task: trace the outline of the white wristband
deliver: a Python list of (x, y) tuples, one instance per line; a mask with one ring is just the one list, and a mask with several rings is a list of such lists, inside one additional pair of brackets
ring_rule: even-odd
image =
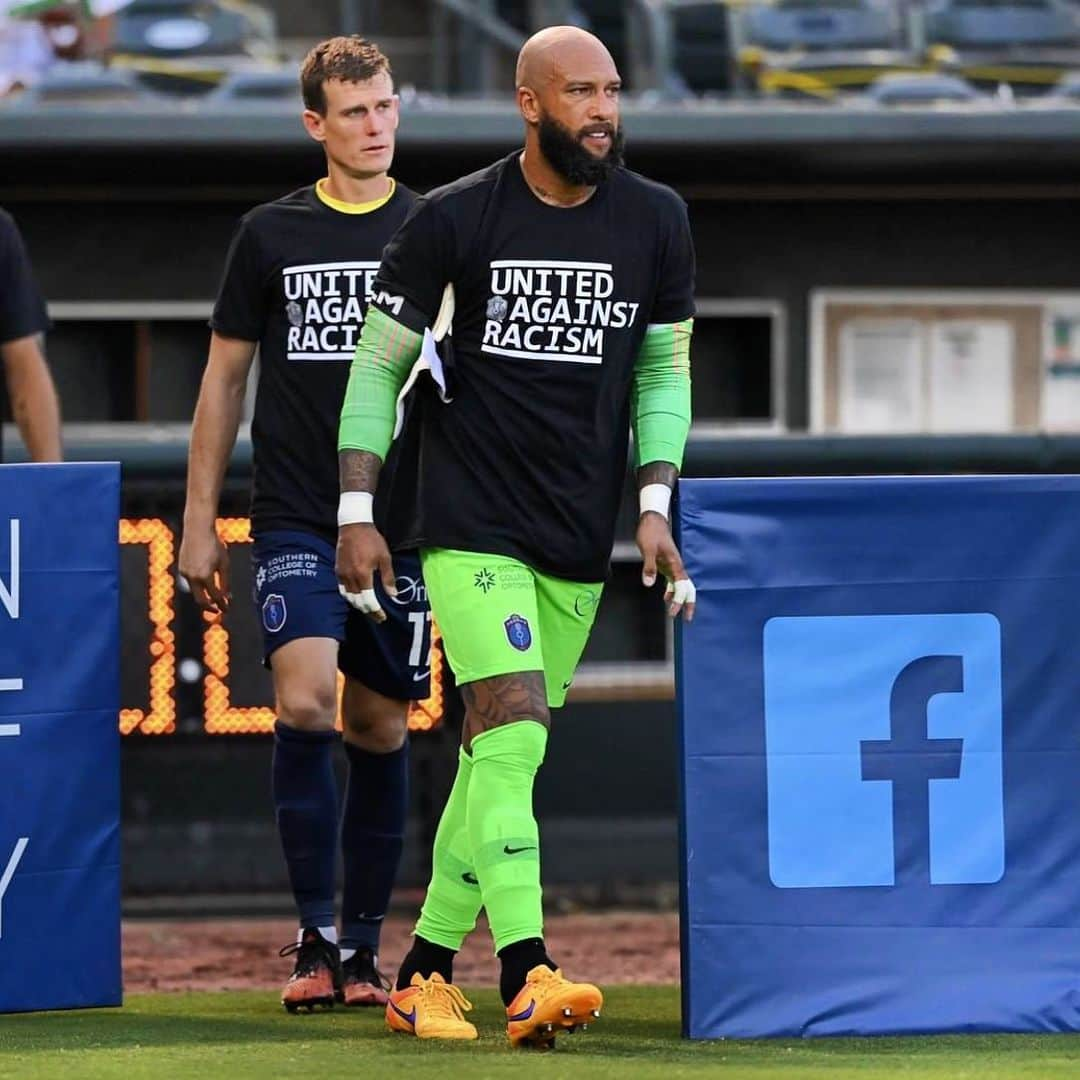
[(374, 524), (373, 503), (374, 497), (372, 493), (359, 491), (347, 491), (340, 494), (337, 521), (339, 527), (355, 524)]
[(651, 483), (641, 487), (639, 494), (639, 501), (640, 515), (650, 512), (656, 512), (666, 519), (668, 518), (672, 493), (672, 489), (663, 483)]

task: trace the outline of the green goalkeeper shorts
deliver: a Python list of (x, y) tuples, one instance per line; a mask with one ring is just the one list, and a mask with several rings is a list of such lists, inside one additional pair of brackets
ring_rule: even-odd
[(545, 676), (548, 705), (554, 707), (562, 706), (589, 636), (603, 589), (603, 583), (577, 583), (543, 574), (510, 557), (438, 548), (421, 550), (423, 573), (434, 618), (442, 635), (446, 656), (459, 684), (511, 673), (540, 670)]

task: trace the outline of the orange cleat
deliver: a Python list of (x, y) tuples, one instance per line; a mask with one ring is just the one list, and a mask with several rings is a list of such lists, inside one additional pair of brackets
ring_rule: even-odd
[(426, 980), (417, 972), (412, 977), (410, 986), (403, 990), (391, 991), (386, 1008), (386, 1023), (392, 1031), (410, 1034), (422, 1039), (474, 1040), (478, 1037), (476, 1027), (464, 1018), (464, 1011), (471, 1011), (472, 1007), (458, 987), (448, 983), (437, 972)]
[(598, 987), (587, 983), (573, 983), (566, 979), (558, 969), (552, 970), (544, 965), (539, 965), (528, 972), (525, 984), (507, 1008), (507, 1035), (514, 1047), (530, 1046), (547, 1049), (554, 1048), (556, 1034), (563, 1031), (570, 1033), (587, 1029), (588, 1025), (600, 1017), (604, 998)]
[(286, 1010), (291, 1014), (301, 1010), (312, 1012), (317, 1007), (332, 1008), (341, 985), (341, 966), (339, 949), (337, 945), (324, 939), (316, 928), (304, 928), (300, 940), (281, 949), (279, 955), (283, 957), (296, 955), (294, 970), (282, 992), (281, 1001)]

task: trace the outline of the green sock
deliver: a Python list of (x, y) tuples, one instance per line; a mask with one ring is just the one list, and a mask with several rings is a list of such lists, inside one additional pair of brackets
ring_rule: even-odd
[(548, 732), (539, 722), (524, 719), (486, 732), (472, 740), (473, 771), (468, 790), (467, 820), (474, 865), (497, 952), (507, 945), (526, 938), (542, 937), (543, 927), (538, 828), (532, 809), (533, 780), (544, 757)]
[(472, 758), (461, 747), (456, 777), (438, 826), (433, 847), (432, 876), (415, 930), (417, 936), (455, 951), (459, 950), (466, 936), (474, 929), (481, 905), (481, 895), (471, 856), (471, 847), (466, 825), (467, 798), (474, 766)]

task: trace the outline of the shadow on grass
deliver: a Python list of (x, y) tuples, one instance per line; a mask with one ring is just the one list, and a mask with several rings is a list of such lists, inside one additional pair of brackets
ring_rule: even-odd
[(48, 1050), (200, 1045), (251, 1042), (284, 1044), (321, 1042), (380, 1030), (381, 1018), (329, 1014), (300, 1017), (287, 1017), (268, 1010), (267, 1015), (260, 1015), (247, 1008), (231, 1016), (222, 1011), (194, 1012), (178, 1003), (177, 1009), (159, 1008), (148, 1014), (137, 1009), (98, 1010), (81, 1012), (28, 1014), (0, 1017), (0, 1056), (7, 1052)]
[[(374, 1054), (407, 1060), (447, 1054), (504, 1053), (507, 1049), (499, 1020), (501, 1005), (489, 990), (474, 995), (480, 1042), (463, 1044), (427, 1043), (386, 1033), (380, 1010), (342, 1010), (305, 1016), (286, 1016), (271, 994), (164, 994), (133, 997), (125, 1008), (0, 1016), (0, 1059), (29, 1053), (219, 1046), (277, 1048), (330, 1047), (356, 1040), (365, 1042)], [(915, 1058), (958, 1065), (977, 1055), (1020, 1062), (1024, 1057), (1080, 1061), (1080, 1040), (1074, 1035), (962, 1035), (915, 1038), (847, 1038), (692, 1041), (680, 1039), (675, 989), (617, 988), (610, 995), (605, 1018), (587, 1035), (559, 1036), (559, 1048), (575, 1058), (614, 1060), (631, 1056), (641, 1062), (662, 1060), (672, 1065), (702, 1063), (776, 1068), (786, 1075), (790, 1067), (856, 1069), (869, 1060), (904, 1071)]]

